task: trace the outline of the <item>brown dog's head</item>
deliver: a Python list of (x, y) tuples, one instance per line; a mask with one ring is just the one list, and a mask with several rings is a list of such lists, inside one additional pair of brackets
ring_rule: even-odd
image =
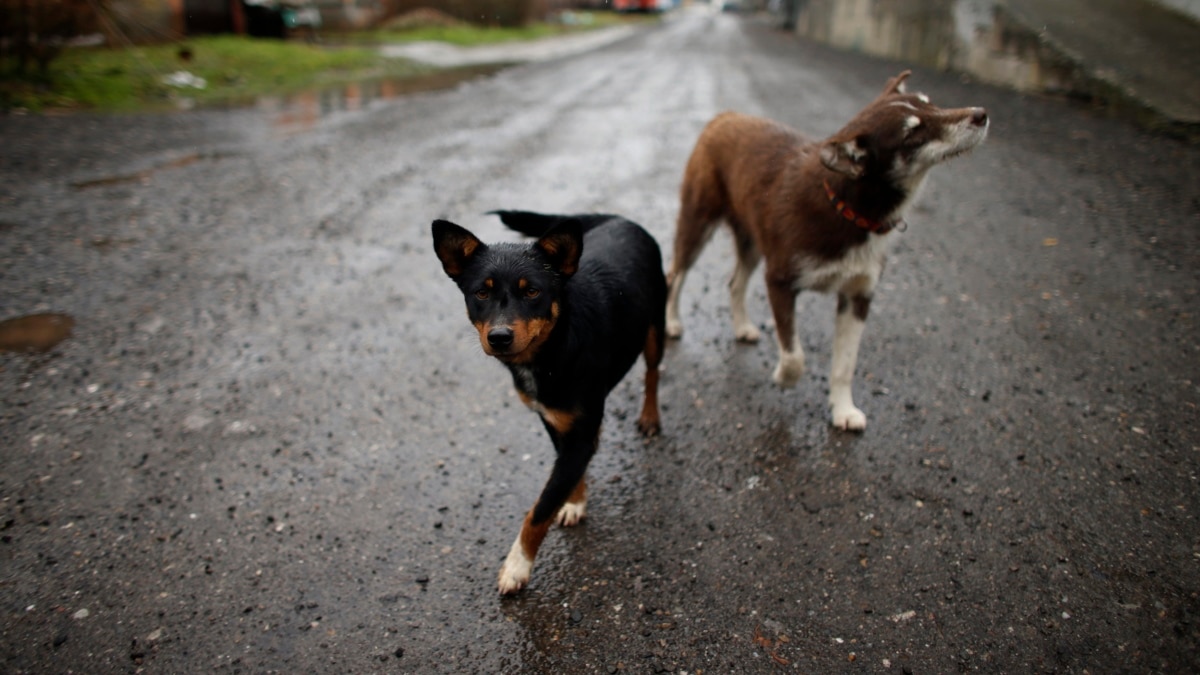
[(906, 94), (903, 84), (912, 71), (904, 71), (888, 81), (882, 93), (839, 131), (821, 143), (820, 159), (827, 168), (855, 180), (866, 179), (886, 182), (898, 190), (908, 193), (914, 191), (931, 167), (974, 148), (986, 138), (989, 122), (986, 110), (978, 107), (945, 109), (934, 106), (924, 94)]

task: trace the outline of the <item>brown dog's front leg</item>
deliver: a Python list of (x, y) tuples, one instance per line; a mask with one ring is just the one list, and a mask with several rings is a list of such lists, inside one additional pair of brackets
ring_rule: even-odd
[(803, 373), (805, 365), (804, 353), (795, 335), (795, 313), (796, 291), (791, 276), (767, 274), (767, 290), (776, 326), (776, 334), (779, 350), (779, 361), (773, 375), (773, 380), (782, 387), (793, 387)]
[(860, 343), (871, 301), (871, 295), (862, 293), (851, 296), (839, 293), (838, 300), (830, 379), (829, 399), (832, 415), (831, 423), (838, 429), (859, 431), (864, 430), (867, 421), (864, 413), (854, 405), (852, 394), (852, 382)]

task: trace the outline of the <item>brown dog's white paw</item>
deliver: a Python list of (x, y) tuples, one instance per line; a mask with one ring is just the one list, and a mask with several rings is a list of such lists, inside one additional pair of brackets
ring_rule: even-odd
[(735, 328), (735, 337), (737, 341), (748, 343), (756, 343), (760, 340), (761, 334), (758, 328), (751, 323), (746, 323)]
[(803, 354), (792, 353), (781, 355), (780, 360), (777, 365), (773, 374), (772, 378), (775, 383), (783, 387), (788, 388), (795, 386), (798, 381), (803, 374), (805, 365)]
[(683, 333), (683, 327), (681, 321), (667, 317), (665, 324), (665, 328), (666, 336), (671, 339), (677, 339), (681, 337)]
[(858, 408), (851, 404), (842, 406), (835, 406), (833, 410), (832, 419), (833, 426), (841, 430), (858, 431), (865, 430), (867, 420), (865, 414)]

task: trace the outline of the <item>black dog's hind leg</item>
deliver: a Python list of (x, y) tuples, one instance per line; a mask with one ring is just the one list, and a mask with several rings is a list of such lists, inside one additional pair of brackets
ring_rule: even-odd
[(551, 525), (555, 522), (566, 525), (574, 525), (583, 515), (586, 492), (585, 475), (587, 467), (598, 446), (602, 413), (594, 417), (568, 414), (555, 411), (544, 411), (541, 416), (554, 443), (557, 457), (549, 479), (533, 508), (527, 513), (520, 531), (499, 573), (498, 587), (501, 594), (516, 593), (528, 583), (536, 555)]
[(660, 325), (653, 325), (648, 329), (643, 353), (646, 369), (644, 384), (644, 395), (643, 406), (637, 424), (642, 434), (646, 436), (654, 436), (660, 432), (661, 426), (657, 393), (660, 373), (659, 368), (662, 357), (664, 345), (664, 331)]

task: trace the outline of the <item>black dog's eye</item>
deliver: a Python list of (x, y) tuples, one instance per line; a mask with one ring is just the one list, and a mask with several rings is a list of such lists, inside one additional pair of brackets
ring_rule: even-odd
[(540, 294), (540, 290), (536, 288), (530, 287), (525, 290), (525, 297), (529, 299), (537, 298)]
[(487, 300), (490, 294), (489, 290), (485, 289), (481, 289), (475, 292), (475, 297), (480, 300)]

